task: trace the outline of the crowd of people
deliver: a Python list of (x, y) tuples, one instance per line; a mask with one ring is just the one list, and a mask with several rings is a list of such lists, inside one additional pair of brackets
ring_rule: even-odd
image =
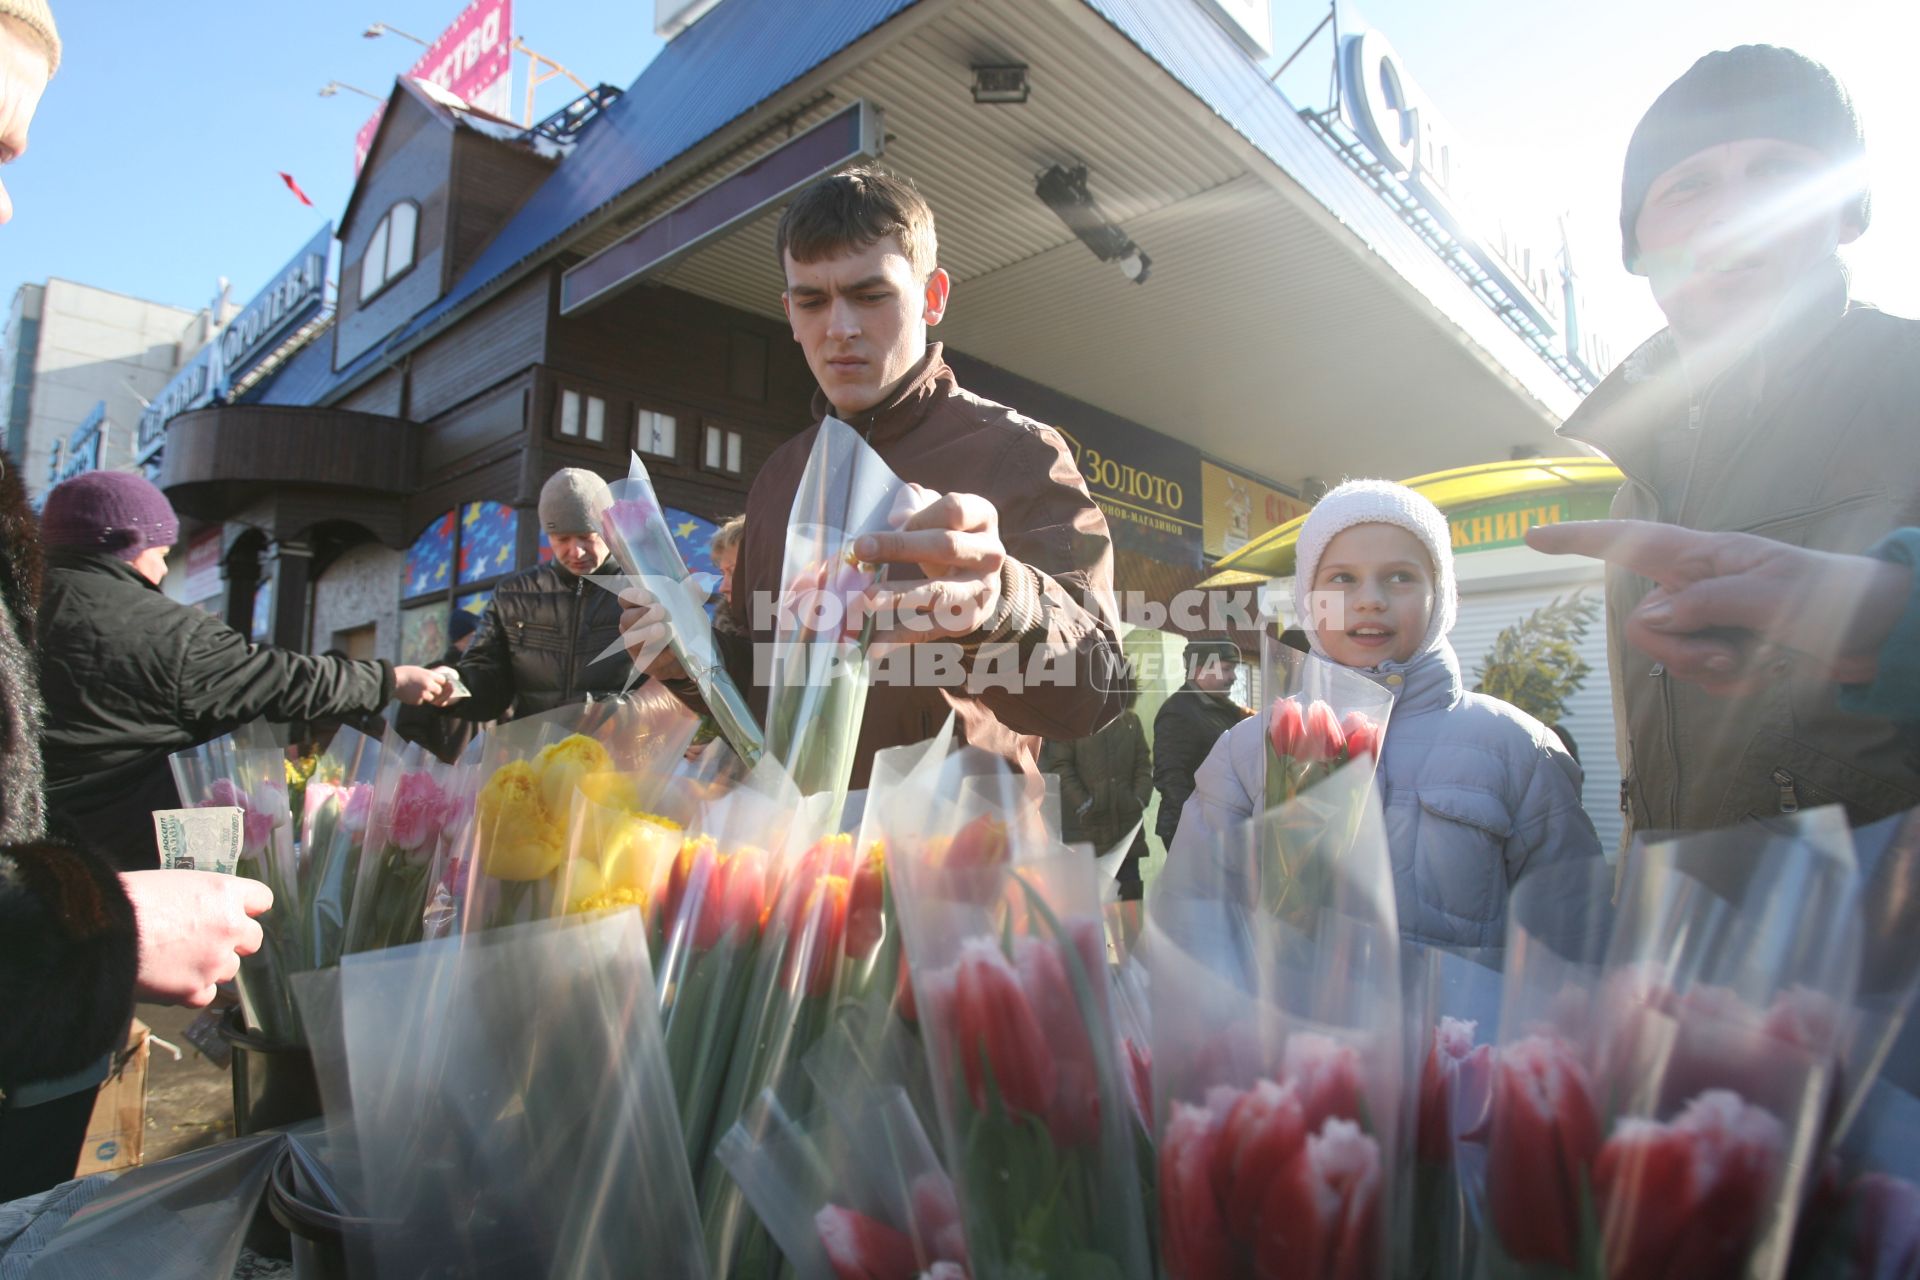
[[(1705, 56), (1653, 103), (1629, 144), (1620, 213), (1625, 268), (1646, 277), (1669, 325), (1614, 370), (1562, 430), (1613, 458), (1626, 476), (1610, 521), (1532, 529), (1534, 548), (1608, 560), (1608, 642), (1628, 830), (1713, 828), (1829, 803), (1860, 825), (1920, 805), (1920, 431), (1920, 325), (1851, 300), (1840, 253), (1870, 222), (1860, 127), (1846, 92), (1825, 68), (1787, 49), (1749, 46)], [(553, 560), (504, 580), (431, 668), (288, 652), (253, 640), (160, 591), (179, 523), (164, 494), (137, 475), (96, 471), (65, 482), (33, 513), (13, 459), (0, 458), (0, 1008), (0, 1201), (69, 1177), (98, 1082), (138, 999), (205, 1005), (259, 942), (266, 887), (233, 877), (160, 869), (149, 814), (178, 804), (167, 756), (248, 722), (367, 714), (402, 702), (401, 729), (451, 760), (479, 725), (621, 691), (650, 676), (699, 709), (700, 694), (669, 650), (667, 612), (642, 588), (598, 589), (613, 567), (594, 518), (609, 499), (601, 476), (569, 467), (546, 481), (537, 511)], [(1059, 776), (1063, 835), (1122, 855), (1122, 898), (1139, 898), (1150, 805), (1161, 857), (1187, 858), (1260, 808), (1263, 720), (1232, 700), (1240, 649), (1204, 636), (1186, 645), (1186, 679), (1159, 707), (1150, 744), (1116, 623), (1111, 536), (1060, 432), (965, 390), (929, 335), (953, 302), (929, 206), (910, 183), (873, 168), (819, 180), (794, 197), (777, 229), (784, 309), (819, 387), (813, 410), (856, 428), (918, 499), (898, 530), (861, 538), (858, 558), (894, 570), (866, 594), (876, 615), (934, 620), (886, 634), (887, 643), (952, 645), (963, 671), (1040, 652), (1060, 658), (1070, 677), (1038, 686), (890, 683), (870, 691), (853, 773), (859, 787), (879, 750), (925, 739), (952, 715), (964, 742)], [(1466, 689), (1449, 639), (1458, 600), (1445, 516), (1401, 484), (1354, 479), (1321, 498), (1299, 530), (1296, 613), (1314, 658), (1356, 671), (1394, 696), (1378, 774), (1400, 926), (1409, 937), (1498, 959), (1512, 886), (1543, 864), (1603, 854), (1581, 797), (1581, 769), (1553, 732), (1516, 707)], [(752, 654), (774, 625), (751, 602), (779, 596), (784, 537), (817, 424), (784, 443), (754, 475), (743, 515), (719, 529), (716, 639), (735, 682), (765, 712)], [(0, 0), (0, 160), (16, 159), (61, 47), (46, 0)], [(633, 664), (594, 660), (624, 637)]]

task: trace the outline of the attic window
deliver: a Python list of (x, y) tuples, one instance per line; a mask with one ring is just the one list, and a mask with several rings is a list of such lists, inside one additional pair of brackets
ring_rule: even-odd
[(396, 203), (374, 228), (361, 261), (360, 300), (363, 305), (410, 269), (414, 262), (418, 214), (418, 205), (409, 200)]

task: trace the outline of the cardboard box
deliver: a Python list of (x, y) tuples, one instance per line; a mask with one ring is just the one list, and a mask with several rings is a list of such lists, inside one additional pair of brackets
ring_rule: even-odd
[(76, 1171), (76, 1177), (132, 1167), (141, 1164), (144, 1139), (150, 1029), (137, 1018), (132, 1022), (126, 1046), (116, 1055), (113, 1073), (100, 1087)]

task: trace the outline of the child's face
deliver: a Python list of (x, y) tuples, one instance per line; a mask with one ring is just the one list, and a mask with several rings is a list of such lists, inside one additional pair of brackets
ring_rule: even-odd
[(1330, 541), (1316, 569), (1313, 590), (1317, 598), (1311, 603), (1316, 631), (1330, 658), (1350, 667), (1373, 667), (1389, 661), (1407, 661), (1419, 651), (1426, 634), (1435, 601), (1435, 573), (1424, 545), (1404, 528), (1382, 523), (1366, 523), (1343, 530)]

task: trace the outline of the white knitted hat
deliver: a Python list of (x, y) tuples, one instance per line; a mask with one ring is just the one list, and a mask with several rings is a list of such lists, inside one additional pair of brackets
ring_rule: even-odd
[(1405, 529), (1426, 546), (1435, 571), (1435, 599), (1428, 630), (1417, 653), (1429, 652), (1453, 628), (1457, 611), (1457, 588), (1449, 530), (1445, 517), (1431, 501), (1403, 485), (1383, 480), (1352, 480), (1338, 486), (1322, 497), (1304, 522), (1297, 540), (1294, 604), (1297, 617), (1315, 652), (1325, 656), (1325, 650), (1312, 625), (1308, 599), (1319, 563), (1329, 543), (1340, 532), (1362, 523), (1385, 523)]

